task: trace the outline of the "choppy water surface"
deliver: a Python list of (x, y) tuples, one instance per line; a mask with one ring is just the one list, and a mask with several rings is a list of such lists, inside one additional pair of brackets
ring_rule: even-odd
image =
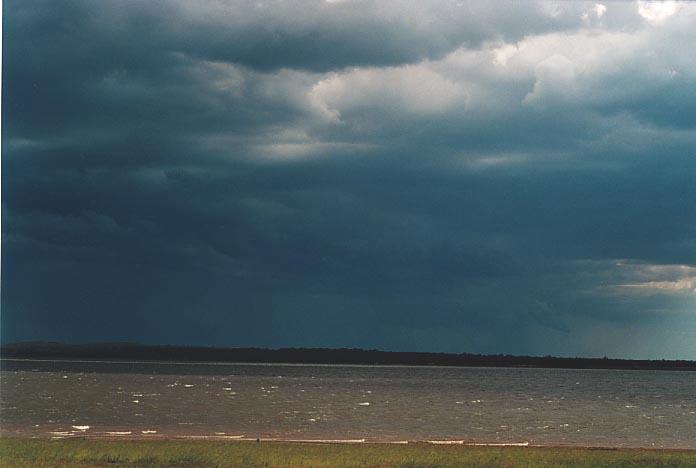
[(45, 362), (4, 360), (0, 380), (0, 417), (2, 434), (46, 437), (87, 436), (234, 436), (297, 439), (436, 440), (464, 440), (469, 442), (696, 448), (696, 374), (690, 372), (484, 368), (204, 364)]

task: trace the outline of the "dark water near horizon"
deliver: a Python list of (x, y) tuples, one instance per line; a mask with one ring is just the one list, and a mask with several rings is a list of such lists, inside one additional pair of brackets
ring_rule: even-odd
[(385, 441), (462, 440), (469, 442), (634, 447), (696, 448), (696, 372), (502, 368), (485, 368), (167, 363), (60, 362), (3, 360), (0, 378), (0, 428), (1, 434), (37, 437), (95, 436), (202, 436), (299, 439), (360, 439)]

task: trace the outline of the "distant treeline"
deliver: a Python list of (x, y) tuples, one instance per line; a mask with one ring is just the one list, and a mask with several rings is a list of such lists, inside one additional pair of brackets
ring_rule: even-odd
[(403, 365), (460, 366), (612, 369), (661, 370), (696, 370), (696, 361), (678, 360), (633, 360), (605, 358), (577, 358), (500, 355), (461, 354), (414, 352), (401, 352), (355, 349), (299, 348), (264, 349), (260, 348), (224, 348), (181, 346), (160, 346), (123, 343), (86, 344), (40, 343), (25, 343), (7, 344), (0, 347), (0, 358), (48, 359), (111, 360), (218, 362), (330, 364)]

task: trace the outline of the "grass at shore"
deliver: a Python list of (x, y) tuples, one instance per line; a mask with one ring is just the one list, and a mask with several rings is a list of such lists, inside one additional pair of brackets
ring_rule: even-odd
[(696, 451), (618, 450), (601, 450), (566, 448), (478, 447), (458, 446), (435, 446), (427, 444), (394, 445), (386, 444), (320, 444), (314, 443), (191, 441), (169, 440), (138, 441), (90, 440), (46, 440), (3, 438), (0, 442), (0, 467), (22, 468), (27, 467), (249, 467), (459, 467), (565, 467), (570, 466), (593, 467), (644, 467), (649, 466), (696, 467)]

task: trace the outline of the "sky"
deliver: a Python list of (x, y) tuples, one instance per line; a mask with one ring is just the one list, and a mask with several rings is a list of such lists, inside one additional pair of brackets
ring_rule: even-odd
[(536, 2), (343, 0), (264, 1), (6, 0), (3, 8), (1, 337), (3, 341), (126, 342), (223, 346), (361, 347), (393, 350), (696, 359), (696, 39), (696, 4), (677, 2)]

